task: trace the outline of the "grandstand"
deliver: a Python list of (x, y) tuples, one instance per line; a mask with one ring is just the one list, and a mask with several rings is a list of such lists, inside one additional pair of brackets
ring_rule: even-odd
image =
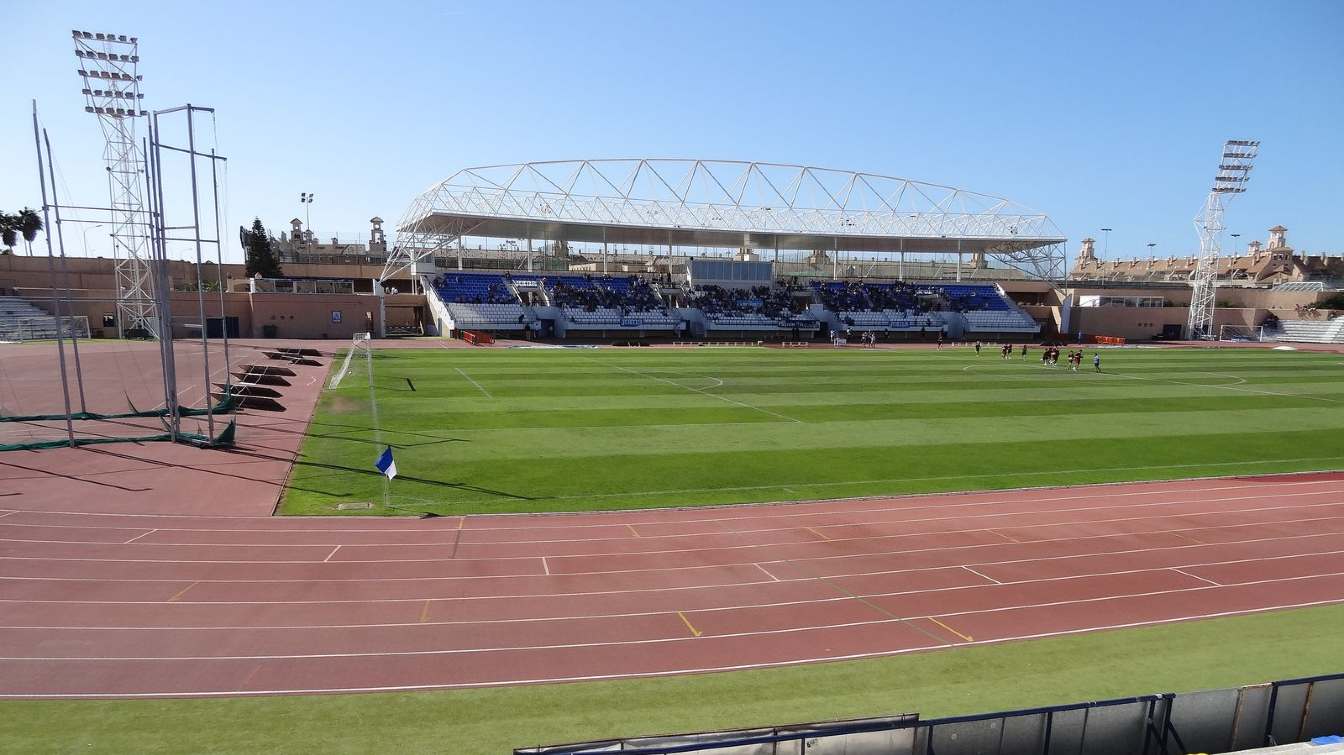
[(1265, 334), (1274, 341), (1326, 344), (1344, 344), (1344, 315), (1328, 320), (1280, 320), (1276, 329)]
[(87, 317), (57, 317), (17, 296), (0, 296), (0, 341), (17, 341), (51, 339), (56, 338), (59, 330), (58, 323), (65, 322), (65, 334), (74, 333), (86, 338), (89, 334)]
[[(441, 274), (425, 280), (424, 289), (442, 305), (433, 309), (447, 314), (441, 326), (444, 333), (472, 330), (570, 338), (613, 335), (727, 337), (755, 334), (786, 335), (805, 332), (809, 335), (856, 330), (898, 335), (902, 338), (972, 335), (983, 338), (1040, 334), (1042, 328), (997, 285), (920, 282), (815, 281), (800, 287), (782, 279), (762, 285), (733, 285), (723, 281), (696, 283), (690, 275), (678, 285), (659, 284), (639, 276), (547, 275), (465, 272)], [(770, 264), (721, 262), (731, 266)]]

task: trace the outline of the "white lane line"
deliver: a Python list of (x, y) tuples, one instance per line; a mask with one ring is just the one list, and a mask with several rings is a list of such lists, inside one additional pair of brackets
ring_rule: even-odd
[(493, 397), (482, 385), (472, 378), (464, 371), (460, 368), (455, 367), (454, 369), (464, 378), (477, 388), (487, 399), (493, 399)]
[(753, 565), (773, 581), (777, 582), (782, 581), (772, 573), (759, 563), (753, 563)]
[[(1213, 500), (1192, 499), (1126, 504), (1115, 506), (1098, 505), (1074, 508), (893, 519), (864, 519), (816, 526), (834, 529), (880, 525), (906, 525), (918, 523), (1079, 513), (1094, 511), (1149, 508), (1203, 503), (1212, 505), (1236, 501), (1265, 499), (1264, 495), (1224, 497)], [(1308, 508), (1344, 504), (1342, 500), (1315, 504), (1297, 504), (1243, 509), (1185, 512), (1181, 513), (1016, 525), (1009, 523), (994, 526), (998, 528), (1024, 529), (1143, 520), (1156, 520), (1192, 516), (1217, 515), (1292, 508)], [(179, 528), (158, 528), (163, 532), (194, 532), (261, 533), (268, 536), (292, 532), (304, 535), (356, 533), (416, 533), (439, 532), (456, 534), (457, 530), (398, 529), (342, 530), (282, 530)], [(504, 546), (582, 543), (625, 542), (632, 537), (599, 537), (485, 541), (463, 544), (476, 549)], [(797, 525), (727, 531), (712, 530), (638, 537), (642, 540), (671, 540), (703, 537), (708, 534), (731, 536), (774, 533), (800, 529)], [(154, 544), (179, 547), (324, 547), (333, 543), (248, 543), (169, 541)], [(351, 547), (426, 547), (453, 544), (453, 539), (412, 542), (341, 543)], [(911, 534), (946, 534), (976, 532), (988, 532), (1018, 545), (1022, 542), (992, 528), (974, 527), (928, 533), (906, 533)], [(1276, 500), (1327, 495), (1344, 495), (1343, 489), (1273, 495)], [(116, 545), (94, 541), (0, 538), (0, 542), (32, 542)], [(7, 526), (17, 527), (97, 530), (118, 528), (87, 527), (21, 523)], [(825, 538), (836, 541), (867, 540), (906, 536), (900, 533), (847, 538)], [(618, 525), (575, 525), (579, 527), (614, 527), (624, 535), (632, 526), (627, 523)], [(485, 557), (470, 560), (503, 560), (522, 557)], [(600, 554), (551, 554), (560, 557), (575, 557)], [(877, 510), (878, 513), (900, 514), (901, 509)], [(752, 544), (744, 543), (722, 548), (745, 547)], [(659, 523), (641, 523), (641, 526), (657, 527)], [(671, 551), (647, 551), (652, 553), (675, 552)]]
[[(777, 517), (816, 516), (887, 511), (913, 500), (929, 500), (928, 508), (953, 508), (1011, 503), (1035, 504), (1066, 500), (1134, 497), (1178, 493), (1193, 493), (1340, 483), (1344, 480), (1281, 481), (1281, 478), (1311, 474), (1340, 473), (1336, 468), (1259, 474), (1250, 483), (1172, 490), (1179, 483), (1228, 481), (1239, 478), (1212, 476), (1140, 482), (1094, 483), (1084, 485), (1028, 487), (1004, 491), (963, 491), (847, 497), (808, 501), (784, 501), (712, 505), (654, 507), (615, 513), (657, 514), (742, 511), (743, 515), (676, 520), (687, 523), (769, 519)], [(239, 520), (276, 523), (276, 529), (237, 530), (266, 532), (311, 531), (278, 527), (279, 523), (329, 524), (333, 518), (321, 516), (255, 517), (222, 517), (217, 514), (138, 513), (27, 509), (11, 513), (87, 517), (113, 517), (232, 521)], [(540, 522), (518, 527), (480, 527), (484, 530), (532, 530), (573, 527), (567, 520), (576, 516), (576, 512), (471, 514), (482, 522), (537, 518), (557, 523)], [(834, 509), (812, 512), (792, 510), (832, 506), (865, 501), (883, 501), (886, 505), (869, 509)], [(985, 496), (996, 492), (1020, 495), (1010, 497), (954, 503), (940, 503), (958, 498)], [(329, 531), (362, 531), (420, 532), (424, 529), (333, 529)], [(1266, 460), (1271, 463), (1344, 459), (1343, 456), (1284, 460)], [(1065, 491), (1068, 495), (1038, 498), (1020, 494)], [(1122, 487), (1141, 487), (1139, 491), (1109, 492)], [(622, 523), (587, 526), (623, 527)], [(388, 517), (389, 521), (410, 517)], [(1062, 470), (1067, 473), (1088, 470)]]
[[(685, 641), (686, 637), (665, 637), (648, 639), (471, 648), (397, 651), (211, 656), (42, 656), (38, 657), (0, 656), (0, 661), (29, 661), (52, 662), (66, 661), (97, 662), (133, 661), (140, 662), (235, 660), (288, 660), (307, 659), (469, 655), (503, 652), (548, 650), (569, 650), (582, 648), (651, 645)], [(710, 635), (708, 639), (725, 639), (795, 634), (805, 632), (883, 625), (937, 617), (966, 616), (1134, 599), (1176, 594), (1227, 591), (1237, 588), (1298, 581), (1344, 575), (1344, 571), (1328, 574), (1263, 580), (1226, 586), (1205, 586), (1019, 605), (967, 610), (947, 613), (897, 616), (891, 613), (890, 618), (752, 631), (734, 632)], [(1312, 603), (1344, 603), (1344, 596)], [(1274, 610), (1277, 605), (1253, 610)], [(673, 615), (673, 611), (662, 611), (658, 615)], [(1207, 615), (1197, 614), (1188, 618), (1202, 618)], [(1066, 630), (1057, 633), (1070, 633), (1077, 630)], [(853, 595), (840, 599), (854, 600)]]
[(961, 568), (962, 568), (976, 576), (984, 579), (996, 585), (1002, 585), (1004, 583), (986, 575), (969, 566), (962, 565)]
[(329, 562), (332, 557), (339, 551), (342, 546), (337, 544), (328, 555), (323, 560), (324, 563)]
[(2, 513), (0, 513), (0, 518), (11, 515), (11, 514), (18, 513), (17, 511), (11, 511), (6, 511)]
[[(114, 698), (145, 699), (171, 697), (182, 698), (203, 698), (227, 696), (410, 691), (514, 686), (528, 684), (677, 676), (713, 672), (770, 668), (820, 662), (829, 662), (901, 655), (953, 647), (952, 643), (908, 648), (837, 655), (793, 658), (787, 660), (632, 673), (502, 680), (481, 682), (365, 687), (329, 687), (259, 690), (244, 689), (188, 692), (148, 692), (134, 693), (112, 692), (74, 693), (0, 693), (0, 699), (71, 699)], [(1191, 615), (1159, 620), (1039, 633), (959, 643), (954, 646), (990, 645), (1008, 642), (1146, 626), (1155, 626), (1187, 621), (1262, 613), (1272, 611), (1335, 604), (1339, 600), (1322, 600), (1269, 606), (1250, 609)], [(675, 641), (703, 641), (707, 638), (681, 638)]]
[(738, 401), (722, 395), (709, 392), (705, 389), (691, 387), (660, 376), (652, 375), (618, 365), (605, 365), (612, 368), (653, 380), (668, 384), (723, 401), (732, 404), (796, 423), (802, 423), (801, 420), (767, 409)]
[(545, 575), (550, 576), (551, 572), (550, 572), (548, 563), (547, 558), (543, 556), (541, 559)]
[(151, 529), (124, 542), (123, 545), (127, 545), (135, 542), (141, 538), (159, 531), (158, 529)]
[[(989, 532), (1015, 544), (1023, 545), (1067, 538), (1046, 538), (1039, 540), (1019, 540), (983, 527), (884, 535), (869, 535), (847, 538), (827, 538), (823, 540), (798, 543), (737, 543), (712, 547), (684, 548), (680, 547), (652, 550), (615, 553), (603, 551), (546, 555), (561, 559), (602, 557), (606, 558), (731, 551), (808, 545), (821, 542), (836, 543), (864, 542), (923, 536), (966, 534)], [(1164, 520), (1203, 517), (1223, 518), (1230, 514), (1253, 513), (1291, 509), (1315, 509), (1344, 505), (1342, 499), (1308, 504), (1266, 506), (1088, 520), (1019, 525), (995, 525), (1019, 530), (1027, 530), (1136, 522), (1160, 522)], [(257, 549), (278, 548), (311, 549), (322, 548), (331, 544), (255, 543), (178, 543), (160, 542), (151, 545), (175, 548)], [(452, 540), (421, 543), (344, 543), (337, 547), (366, 548), (434, 548), (453, 544)], [(0, 542), (118, 547), (119, 543), (12, 538), (0, 538)], [(481, 562), (533, 559), (539, 555), (484, 556), (460, 557), (447, 560)], [(1249, 526), (1262, 526), (1265, 522), (1225, 525), (1214, 522), (1203, 526), (1182, 528), (1193, 531)], [(1273, 524), (1335, 520), (1340, 515), (1299, 519), (1274, 520)], [(1180, 534), (1181, 529), (1156, 529), (1111, 534), (1116, 535), (1171, 533)], [(657, 538), (637, 538), (643, 540), (703, 537), (704, 532), (693, 535), (664, 536)], [(951, 519), (958, 517), (940, 517), (927, 520), (909, 520), (900, 524)], [(417, 558), (404, 559), (386, 559), (385, 562), (436, 560)], [(612, 540), (585, 539), (572, 542), (588, 543)], [(474, 548), (492, 544), (466, 544)], [(512, 543), (518, 545), (536, 543)]]
[[(299, 605), (415, 603), (427, 600), (435, 602), (480, 601), (484, 600), (569, 599), (585, 597), (605, 597), (648, 592), (653, 593), (751, 587), (768, 584), (763, 581), (712, 584), (588, 592), (466, 596), (431, 598), (423, 597), (307, 600), (243, 601), (180, 601), (178, 605), (215, 606)], [(985, 577), (998, 585), (1016, 586), (1175, 570), (1167, 565), (1112, 571), (1092, 572), (1001, 582)], [(598, 618), (634, 617), (666, 614), (667, 610), (608, 614), (592, 614), (435, 622), (442, 624), (478, 624)], [(1273, 561), (1340, 554), (1344, 551), (1324, 552), (1191, 563), (1182, 564), (1183, 568), (1198, 568)], [(102, 605), (143, 605), (162, 606), (162, 601), (102, 601), (78, 600), (0, 599), (0, 603)], [(849, 593), (838, 597), (766, 603), (751, 603), (694, 610), (702, 612), (802, 605), (819, 602), (841, 601), (856, 595)], [(924, 588), (892, 592), (861, 593), (858, 597), (873, 598), (902, 596), (986, 588), (991, 585), (973, 584), (944, 587)], [(826, 580), (919, 573), (969, 567), (962, 564), (864, 573), (825, 575)], [(65, 626), (39, 628), (94, 629), (187, 629), (212, 627), (91, 627)], [(1074, 558), (1078, 556), (1061, 556), (1052, 558), (978, 563), (982, 567)], [(811, 576), (782, 580), (757, 565), (772, 581), (805, 583), (824, 579)], [(400, 626), (396, 621), (375, 624), (314, 625), (321, 628)], [(1143, 549), (1118, 553), (1124, 555), (1160, 550), (1179, 550), (1183, 548)], [(313, 625), (279, 625), (253, 628), (305, 628)], [(1300, 575), (1294, 578), (1333, 576), (1341, 573), (1328, 572), (1323, 574)], [(1258, 582), (1219, 584), (1211, 582), (1214, 586), (1231, 587)], [(198, 580), (193, 584), (209, 584), (213, 580)], [(1083, 557), (1107, 556), (1112, 554), (1101, 553)], [(15, 578), (38, 581), (44, 578)], [(250, 628), (245, 626), (214, 628)], [(30, 628), (11, 626), (1, 628)], [(176, 582), (182, 580), (158, 580)]]
[[(786, 520), (816, 516), (839, 517), (868, 514), (898, 515), (925, 509), (934, 512), (970, 507), (990, 508), (1015, 503), (1030, 504), (1083, 499), (1097, 502), (1096, 505), (1067, 508), (1051, 508), (1016, 511), (991, 511), (986, 513), (889, 519), (860, 517), (849, 521), (817, 526), (837, 527), (1035, 515), (1074, 513), (1106, 509), (1113, 510), (1260, 499), (1267, 497), (1285, 499), (1321, 495), (1344, 494), (1342, 489), (1298, 493), (1278, 493), (1225, 497), (1214, 499), (1185, 498), (1137, 503), (1108, 504), (1101, 499), (1140, 495), (1135, 493), (1087, 496), (1064, 496), (1055, 498), (1019, 501), (1012, 499), (981, 501), (935, 506), (900, 507), (895, 505), (874, 508), (815, 512), (784, 512), (762, 517), (720, 517), (640, 522), (640, 526), (711, 524), (726, 522)], [(449, 529), (379, 527), (375, 528), (301, 528), (159, 527), (163, 531), (194, 532), (258, 533), (267, 536), (295, 533), (304, 535), (323, 534), (370, 533), (387, 534), (441, 532), (448, 533)], [(569, 528), (580, 529), (613, 529), (625, 535), (628, 522), (617, 522), (609, 524), (563, 524), (555, 526), (477, 528), (477, 532), (530, 532)], [(469, 543), (474, 546), (587, 542), (629, 539), (624, 537), (600, 537), (493, 540)], [(751, 529), (719, 530), (649, 536), (653, 538), (700, 537), (706, 534), (736, 535), (766, 533), (797, 529), (797, 525), (778, 525)], [(139, 529), (122, 526), (103, 527), (85, 524), (15, 523), (9, 527), (84, 529)], [(1251, 485), (1163, 492), (1187, 494), (1228, 490), (1247, 490), (1263, 486)], [(1318, 480), (1291, 484), (1295, 486), (1338, 484), (1344, 486), (1344, 480)], [(351, 545), (416, 545), (416, 543), (364, 543)], [(180, 545), (230, 545), (226, 543), (174, 543)], [(327, 523), (306, 521), (295, 516), (296, 523)], [(1012, 542), (1019, 542), (1001, 533), (994, 533)], [(1289, 484), (1267, 486), (1272, 490)], [(285, 518), (271, 521), (289, 522), (292, 518)], [(149, 518), (153, 515), (126, 515)], [(27, 511), (10, 513), (46, 513)], [(441, 544), (438, 540), (423, 544)], [(901, 499), (891, 499), (894, 505)]]
[[(203, 559), (186, 560), (164, 559), (118, 559), (74, 557), (28, 556), (0, 556), (0, 560), (109, 563), (220, 564), (312, 564), (310, 560), (225, 560)], [(951, 546), (935, 546), (911, 549), (808, 557), (799, 559), (776, 559), (762, 563), (785, 563), (791, 561), (830, 561), (878, 556), (890, 556), (955, 549), (1001, 548), (1005, 543), (992, 542)], [(413, 563), (417, 564), (462, 563), (466, 561), (508, 561), (531, 560), (538, 556), (518, 556), (489, 559), (436, 559), (418, 558), (373, 560), (345, 559), (339, 564), (374, 564)], [(1156, 530), (1150, 531), (1093, 535), (1084, 537), (1068, 536), (1035, 540), (1017, 543), (1019, 545), (1030, 545), (1128, 537), (1158, 534), (1180, 534), (1181, 530)], [(566, 576), (668, 571), (664, 568), (655, 567), (648, 569), (622, 569), (582, 572), (566, 572)], [(1320, 517), (1313, 518), (1275, 521), (1275, 525), (1326, 522), (1340, 520), (1344, 517)], [(1263, 527), (1267, 523), (1254, 523), (1190, 528), (1197, 531), (1257, 527)], [(694, 567), (680, 567), (674, 570), (697, 568), (728, 568), (747, 565), (750, 560)], [(524, 574), (496, 574), (454, 577), (462, 579), (483, 579), (531, 576)], [(637, 555), (662, 555), (670, 553), (699, 553), (696, 549), (642, 553)], [(777, 548), (778, 544), (733, 546), (740, 549)], [(588, 558), (606, 558), (615, 555), (603, 553), (582, 556)], [(1317, 532), (1284, 538), (1314, 537), (1327, 533)], [(1206, 543), (1207, 547), (1229, 543)], [(1256, 542), (1254, 539), (1229, 542)], [(549, 556), (556, 558), (571, 558), (571, 556)]]
[(1213, 586), (1224, 586), (1213, 580), (1202, 577), (1185, 571), (1181, 568), (1172, 567), (1171, 571), (1179, 573), (1183, 575), (1203, 582)]

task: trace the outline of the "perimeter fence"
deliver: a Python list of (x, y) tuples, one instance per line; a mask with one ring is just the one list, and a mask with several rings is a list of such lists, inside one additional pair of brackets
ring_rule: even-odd
[(663, 755), (678, 753), (705, 753), (717, 755), (1128, 755), (1140, 754), (1217, 753), (1299, 742), (1344, 733), (1344, 674), (1331, 674), (1225, 689), (1176, 694), (1170, 693), (920, 721), (917, 714), (756, 729), (644, 737), (517, 749), (514, 755), (592, 755), (617, 752)]

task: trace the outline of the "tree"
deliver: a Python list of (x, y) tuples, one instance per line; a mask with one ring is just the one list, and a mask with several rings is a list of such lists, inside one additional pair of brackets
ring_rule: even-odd
[(5, 254), (12, 254), (12, 248), (17, 242), (19, 227), (19, 216), (10, 213), (0, 212), (0, 244), (5, 247)]
[(272, 247), (270, 237), (259, 218), (255, 218), (250, 230), (240, 229), (241, 241), (245, 251), (245, 259), (246, 273), (249, 278), (259, 275), (264, 278), (279, 278), (283, 275), (279, 261)]
[(43, 223), (41, 218), (35, 210), (26, 207), (15, 216), (17, 220), (17, 229), (23, 236), (27, 249), (28, 256), (32, 256), (31, 245), (38, 233), (43, 230)]

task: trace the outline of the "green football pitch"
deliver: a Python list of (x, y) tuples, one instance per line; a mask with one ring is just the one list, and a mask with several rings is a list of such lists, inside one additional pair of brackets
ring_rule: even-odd
[[(978, 356), (968, 347), (905, 350), (720, 348), (682, 349), (395, 349), (372, 353), (373, 391), (361, 353), (337, 389), (324, 391), (280, 510), (287, 514), (439, 514), (586, 510), (795, 500), (1344, 468), (1344, 359), (1340, 355), (1256, 349), (1089, 348), (1082, 370), (1041, 366), (1039, 346), (1005, 361), (992, 344)], [(384, 446), (393, 447), (399, 476), (388, 484), (372, 465)], [(1101, 354), (1103, 372), (1092, 370), (1092, 354)]]

